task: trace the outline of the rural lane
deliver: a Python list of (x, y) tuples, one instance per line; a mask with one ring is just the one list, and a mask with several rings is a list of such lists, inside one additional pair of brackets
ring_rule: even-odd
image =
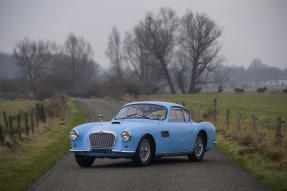
[[(241, 168), (217, 150), (215, 149), (207, 152), (203, 161), (199, 163), (188, 161), (186, 156), (178, 157), (173, 157), (157, 159), (153, 160), (152, 164), (146, 167), (137, 167), (128, 159), (97, 159), (91, 168), (81, 168), (75, 162), (73, 154), (69, 153), (49, 171), (28, 189), (30, 191), (34, 190), (41, 191), (60, 190), (62, 191), (67, 190), (71, 191), (76, 190), (105, 190), (109, 191), (118, 190), (191, 190), (199, 191), (202, 190), (235, 191), (244, 190), (261, 191), (268, 190), (265, 186), (258, 182)], [(121, 105), (98, 99), (76, 99), (86, 112), (88, 116), (88, 121), (94, 121), (99, 113), (104, 114), (104, 120), (110, 120)]]

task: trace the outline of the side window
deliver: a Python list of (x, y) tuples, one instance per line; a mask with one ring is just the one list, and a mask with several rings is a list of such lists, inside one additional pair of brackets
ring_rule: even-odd
[(184, 122), (185, 120), (185, 118), (183, 110), (180, 108), (173, 108), (170, 110), (169, 121)]
[(184, 122), (184, 120), (185, 122), (183, 113), (182, 109), (176, 109), (176, 111), (177, 121)]
[(177, 121), (176, 112), (176, 110), (174, 109), (172, 109), (170, 110), (169, 121)]
[(184, 110), (183, 111), (185, 122), (189, 122), (190, 121), (190, 117), (188, 112)]

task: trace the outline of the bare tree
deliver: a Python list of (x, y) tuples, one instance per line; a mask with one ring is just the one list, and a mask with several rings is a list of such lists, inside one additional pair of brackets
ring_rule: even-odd
[(91, 77), (94, 71), (94, 63), (90, 60), (92, 60), (93, 52), (91, 45), (81, 37), (78, 37), (73, 34), (70, 34), (66, 40), (65, 42), (64, 49), (64, 55), (65, 55), (67, 59), (64, 59), (69, 63), (66, 63), (68, 67), (66, 68), (71, 72), (71, 76), (72, 82), (73, 87), (78, 87), (82, 85), (82, 83), (83, 83)]
[(140, 89), (142, 93), (146, 94), (155, 93), (159, 88), (159, 82), (162, 76), (158, 62), (158, 60), (149, 51), (145, 50), (141, 44), (141, 42), (137, 36), (129, 33), (126, 33), (126, 37), (124, 43), (125, 60), (131, 67), (131, 71), (134, 73), (137, 78), (140, 85)]
[(201, 74), (205, 71), (211, 72), (215, 69), (217, 65), (223, 61), (221, 57), (218, 55), (220, 48), (218, 44), (218, 38), (222, 35), (222, 31), (213, 20), (210, 19), (207, 15), (203, 14), (198, 14), (194, 15), (191, 11), (187, 11), (187, 13), (182, 17), (181, 21), (179, 41), (180, 45), (180, 50), (186, 59), (185, 62), (189, 63), (190, 71), (190, 79), (188, 93), (194, 93), (196, 89), (196, 85), (202, 83), (206, 82), (202, 81)]
[(120, 38), (120, 34), (116, 27), (113, 27), (111, 32), (109, 36), (108, 49), (106, 50), (106, 54), (110, 60), (110, 62), (114, 71), (116, 76), (119, 78), (120, 82), (123, 80), (123, 69), (122, 62), (123, 58), (122, 47), (122, 43)]
[(188, 69), (189, 71), (189, 66), (187, 62), (186, 61), (187, 59), (185, 54), (181, 51), (177, 51), (176, 54), (176, 64), (174, 64), (173, 69), (173, 70), (177, 84), (179, 88), (182, 93), (186, 93), (186, 88), (185, 88), (187, 84), (187, 79), (189, 74)]
[(169, 85), (171, 93), (176, 93), (168, 68), (176, 42), (175, 37), (177, 30), (178, 20), (174, 11), (169, 9), (162, 8), (157, 16), (155, 16), (151, 13), (148, 13), (145, 18), (135, 29), (136, 36), (139, 38), (141, 46), (146, 50), (153, 54), (158, 61), (165, 76)]
[(23, 74), (27, 80), (29, 84), (29, 86), (33, 93), (36, 99), (40, 98), (39, 97), (39, 90), (38, 92), (39, 85), (41, 81), (49, 71), (51, 60), (53, 57), (54, 52), (56, 49), (56, 45), (54, 42), (48, 41), (31, 41), (28, 39), (24, 39), (24, 40), (17, 43), (14, 49), (14, 56), (16, 60), (16, 62), (20, 67), (22, 70)]

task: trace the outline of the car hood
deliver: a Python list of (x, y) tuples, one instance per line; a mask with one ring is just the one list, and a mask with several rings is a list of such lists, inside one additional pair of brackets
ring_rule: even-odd
[(74, 128), (80, 134), (82, 134), (83, 133), (88, 135), (94, 132), (103, 131), (109, 131), (113, 132), (117, 134), (120, 133), (125, 130), (132, 131), (135, 129), (138, 129), (139, 127), (153, 125), (161, 123), (162, 121), (153, 120), (139, 119), (124, 119), (120, 120), (114, 120), (110, 122), (96, 122), (83, 124)]

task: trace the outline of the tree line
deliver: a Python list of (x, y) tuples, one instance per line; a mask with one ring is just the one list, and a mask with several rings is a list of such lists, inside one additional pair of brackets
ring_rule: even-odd
[(148, 12), (143, 19), (138, 22), (131, 30), (126, 32), (122, 41), (120, 33), (114, 26), (108, 38), (108, 46), (106, 54), (110, 62), (110, 68), (105, 71), (93, 59), (93, 51), (90, 43), (83, 38), (70, 33), (64, 43), (60, 45), (53, 41), (47, 40), (42, 40), (36, 41), (28, 39), (24, 39), (16, 44), (14, 50), (13, 55), (19, 68), (18, 80), (16, 84), (21, 91), (32, 92), (35, 99), (42, 99), (50, 96), (56, 92), (62, 92), (74, 96), (82, 96), (95, 95), (99, 96), (112, 95), (118, 95), (127, 92), (133, 94), (153, 94), (161, 91), (174, 93), (178, 92), (185, 93), (197, 93), (200, 89), (201, 85), (212, 82), (219, 82), (226, 81), (228, 77), (228, 69), (222, 67), (219, 73), (217, 69), (224, 60), (219, 53), (221, 47), (219, 41), (222, 34), (222, 28), (217, 25), (216, 22), (204, 13), (194, 13), (188, 10), (182, 17), (178, 17), (174, 10), (167, 8), (162, 8), (156, 13)]
[[(112, 66), (111, 70), (118, 80), (118, 87), (124, 81), (123, 76), (131, 78), (139, 87), (140, 93), (145, 94), (156, 93), (161, 89), (168, 87), (170, 92), (174, 94), (178, 91), (182, 93), (197, 93), (201, 84), (217, 81), (224, 81), (224, 76), (222, 75), (216, 79), (208, 79), (208, 75), (215, 72), (218, 65), (222, 63), (224, 59), (219, 53), (221, 47), (218, 41), (222, 34), (222, 29), (209, 17), (203, 13), (196, 14), (191, 11), (187, 11), (182, 17), (178, 17), (173, 9), (161, 8), (157, 14), (149, 12), (134, 28), (126, 33), (123, 41), (121, 40), (119, 32), (115, 26), (111, 32), (109, 38), (109, 45), (106, 53)], [(124, 66), (128, 69), (129, 75), (123, 75), (125, 69)]]

